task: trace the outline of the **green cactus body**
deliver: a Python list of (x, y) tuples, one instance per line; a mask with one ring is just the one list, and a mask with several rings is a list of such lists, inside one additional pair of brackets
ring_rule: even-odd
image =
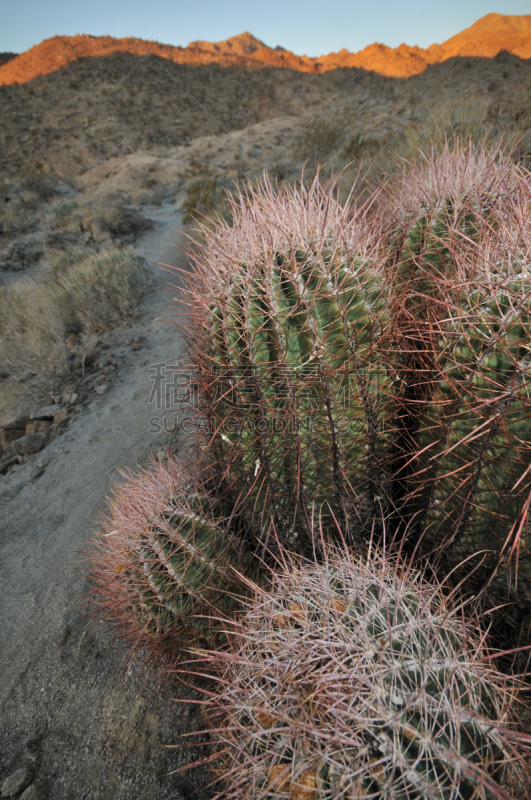
[[(529, 353), (531, 338), (531, 317), (529, 312), (531, 286), (520, 285), (517, 294), (506, 284), (494, 289), (490, 286), (482, 287), (462, 302), (461, 311), (447, 327), (438, 356), (439, 370), (431, 403), (427, 404), (419, 429), (419, 450), (425, 450), (417, 465), (423, 484), (417, 521), (428, 545), (440, 548), (446, 566), (453, 566), (477, 551), (482, 551), (485, 566), (475, 577), (484, 580), (502, 551), (507, 555), (513, 542), (517, 541), (517, 529), (524, 513), (529, 492), (529, 482), (526, 477), (531, 460), (531, 359)], [(525, 535), (519, 539), (520, 564), (531, 557)], [(508, 587), (511, 593), (517, 588), (510, 583)]]
[[(213, 641), (222, 641), (223, 635), (213, 630), (212, 622), (201, 618), (200, 614), (209, 615), (215, 608), (229, 615), (238, 604), (228, 593), (234, 586), (234, 575), (230, 573), (230, 566), (242, 567), (235, 542), (228, 537), (222, 525), (216, 518), (214, 505), (204, 494), (176, 502), (174, 513), (167, 513), (149, 526), (149, 533), (137, 547), (138, 560), (126, 567), (123, 574), (124, 583), (128, 582), (132, 590), (131, 600), (133, 605), (138, 597), (139, 607), (145, 615), (148, 626), (158, 635), (163, 635), (177, 625), (186, 625)], [(148, 584), (141, 588), (141, 573)]]
[(388, 435), (390, 383), (378, 345), (388, 313), (379, 278), (365, 261), (345, 258), (343, 253), (324, 252), (317, 256), (311, 251), (298, 251), (290, 258), (280, 254), (259, 264), (243, 266), (223, 284), (210, 308), (213, 322), (209, 356), (217, 374), (216, 396), (207, 396), (205, 408), (219, 434), (221, 463), (226, 464), (239, 492), (246, 494), (255, 510), (271, 519), (280, 538), (293, 545), (298, 535), (306, 530), (313, 513), (336, 518), (344, 529), (356, 503), (358, 516), (368, 505), (373, 510), (380, 480), (382, 454)]
[(93, 557), (95, 580), (101, 594), (100, 605), (111, 621), (119, 623), (128, 638), (156, 648), (160, 645), (174, 657), (184, 640), (189, 647), (196, 639), (215, 647), (225, 641), (223, 617), (232, 617), (239, 608), (238, 596), (243, 592), (235, 571), (250, 573), (250, 557), (242, 553), (241, 544), (230, 533), (222, 502), (207, 494), (202, 483), (181, 465), (174, 463), (163, 465), (158, 463), (136, 475), (131, 475), (118, 489), (113, 500), (105, 538)]
[(398, 433), (394, 499), (400, 521), (413, 546), (436, 555), (445, 573), (454, 568), (459, 579), (467, 576), (466, 589), (475, 593), (488, 586), (492, 605), (522, 596), (524, 582), (517, 583), (517, 569), (509, 565), (511, 555), (520, 570), (531, 568), (530, 542), (526, 540), (531, 456), (530, 390), (531, 296), (526, 235), (528, 192), (511, 163), (494, 155), (457, 150), (434, 157), (424, 172), (416, 173), (417, 186), (411, 214), (397, 214), (391, 242), (390, 266), (395, 286), (394, 317), (402, 363), (402, 382), (397, 397), (403, 423)]

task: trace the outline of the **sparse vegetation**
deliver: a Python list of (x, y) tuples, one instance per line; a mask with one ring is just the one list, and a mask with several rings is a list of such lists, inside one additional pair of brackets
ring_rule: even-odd
[[(36, 277), (20, 277), (0, 286), (0, 371), (17, 374), (31, 367), (36, 373), (59, 372), (67, 367), (65, 337), (69, 333), (76, 332), (83, 339), (121, 325), (134, 315), (148, 282), (148, 274), (144, 261), (132, 248), (110, 245), (99, 252), (90, 252), (80, 249), (50, 258), (49, 268)], [(12, 386), (2, 388), (10, 398), (15, 398), (17, 393)]]
[(299, 135), (294, 142), (294, 150), (297, 159), (307, 160), (311, 162), (322, 160), (327, 156), (336, 148), (344, 133), (344, 127), (339, 122), (330, 119), (324, 114), (315, 118), (311, 118), (305, 122)]
[[(518, 732), (526, 724), (511, 713), (516, 680), (493, 671), (494, 649), (531, 642), (529, 507), (528, 297), (529, 181), (523, 169), (531, 155), (531, 61), (504, 54), (496, 58), (451, 58), (405, 80), (349, 67), (311, 75), (286, 68), (177, 64), (154, 55), (115, 54), (81, 60), (25, 84), (0, 87), (0, 403), (14, 424), (1, 427), (0, 499), (21, 492), (3, 529), (16, 534), (1, 555), (10, 575), (31, 575), (5, 593), (9, 668), (5, 714), (10, 765), (29, 754), (50, 785), (29, 787), (28, 796), (141, 796), (209, 796), (162, 776), (191, 759), (188, 750), (170, 751), (168, 769), (160, 768), (158, 741), (174, 742), (186, 727), (166, 728), (142, 704), (132, 680), (111, 679), (122, 645), (108, 647), (100, 612), (121, 625), (133, 647), (170, 652), (198, 642), (218, 645), (220, 620), (237, 635), (225, 638), (222, 652), (196, 652), (205, 670), (226, 668), (222, 697), (213, 698), (229, 796), (324, 800), (349, 796), (449, 798), (528, 796), (518, 765)], [(148, 225), (134, 205), (163, 203), (153, 214), (155, 230), (140, 246), (151, 262), (166, 259), (162, 249), (182, 222), (196, 222), (196, 276), (186, 331), (208, 432), (198, 443), (198, 468), (210, 479), (203, 483), (164, 452), (167, 425), (148, 439), (142, 384), (164, 340), (175, 357), (173, 329), (144, 330), (153, 307), (131, 329), (149, 274), (130, 244)], [(96, 632), (83, 630), (70, 609), (71, 581), (36, 618), (31, 598), (44, 598), (67, 571), (60, 555), (81, 542), (106, 476), (141, 460), (153, 443), (157, 463), (117, 488), (100, 548), (99, 588), (108, 600), (98, 609)], [(486, 164), (483, 177), (457, 192), (456, 137), (486, 143), (523, 140), (502, 163), (521, 178), (505, 196), (495, 181), (497, 155)], [(12, 436), (45, 436), (43, 460), (55, 459), (39, 487), (36, 450), (10, 450)], [(85, 751), (88, 786), (61, 773), (60, 764)], [(238, 216), (224, 195), (249, 180), (252, 186)], [(528, 672), (525, 653), (506, 654), (502, 670)], [(120, 413), (119, 433), (101, 436), (103, 420)], [(272, 568), (256, 575), (245, 568), (256, 553)], [(35, 626), (35, 641), (21, 647), (22, 619)], [(429, 586), (406, 560), (429, 563)], [(81, 695), (73, 720), (69, 691), (79, 684)], [(494, 193), (500, 213), (479, 215)], [(264, 196), (257, 187), (266, 171), (273, 178)], [(179, 435), (179, 456), (197, 452)], [(73, 420), (72, 436), (48, 445)], [(424, 183), (419, 179), (420, 161), (433, 167)], [(460, 160), (474, 173), (473, 147)], [(344, 539), (340, 558), (326, 538)], [(346, 210), (338, 197), (356, 185)], [(46, 419), (27, 419), (38, 403)], [(66, 729), (73, 744), (55, 746)], [(364, 194), (377, 198), (359, 214)], [(276, 65), (291, 55), (273, 51)], [(445, 189), (433, 199), (427, 184)], [(194, 315), (203, 326), (194, 340)], [(496, 725), (509, 725), (511, 741)], [(386, 556), (378, 547), (386, 532)]]
[(196, 217), (206, 215), (213, 211), (222, 197), (222, 191), (215, 178), (207, 177), (199, 177), (192, 180), (187, 184), (185, 199), (183, 203), (183, 208), (186, 212), (184, 219), (185, 224), (193, 221)]

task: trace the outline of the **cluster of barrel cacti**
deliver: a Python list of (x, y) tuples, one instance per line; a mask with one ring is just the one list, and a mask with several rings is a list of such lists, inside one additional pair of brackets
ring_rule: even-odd
[[(495, 622), (502, 613), (513, 623), (513, 648), (526, 643), (531, 559), (526, 527), (531, 496), (531, 315), (531, 180), (502, 153), (457, 145), (404, 172), (392, 187), (361, 206), (338, 201), (335, 184), (326, 191), (317, 179), (307, 188), (273, 187), (267, 179), (232, 199), (232, 224), (221, 221), (203, 227), (191, 255), (196, 270), (186, 280), (188, 316), (183, 332), (199, 389), (196, 441), (204, 463), (195, 469), (170, 461), (153, 465), (118, 487), (92, 571), (102, 607), (136, 645), (175, 656), (184, 647), (222, 649), (201, 658), (224, 671), (224, 691), (213, 699), (227, 756), (224, 767), (230, 797), (444, 799), (528, 796), (521, 738), (503, 729), (513, 724), (514, 684), (490, 668), (483, 635), (473, 617), (485, 600)], [(430, 564), (431, 586), (402, 562)], [(472, 617), (466, 621), (449, 589), (453, 583)], [(344, 544), (343, 564), (329, 545), (333, 539)], [(288, 550), (302, 560), (289, 562)]]

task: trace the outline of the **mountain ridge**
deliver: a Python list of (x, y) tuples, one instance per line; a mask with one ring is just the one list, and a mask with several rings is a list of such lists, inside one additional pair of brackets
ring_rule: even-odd
[(169, 45), (130, 37), (119, 39), (108, 36), (97, 37), (85, 34), (73, 36), (57, 36), (46, 40), (24, 52), (0, 64), (0, 86), (23, 83), (61, 68), (81, 58), (100, 57), (120, 52), (143, 56), (155, 55), (177, 63), (196, 65), (217, 63), (223, 66), (238, 66), (246, 68), (277, 67), (312, 73), (320, 73), (341, 68), (359, 68), (391, 77), (405, 78), (422, 73), (429, 65), (460, 56), (493, 58), (501, 51), (506, 51), (523, 59), (531, 58), (531, 15), (504, 15), (492, 13), (477, 20), (473, 25), (440, 44), (432, 44), (427, 49), (403, 44), (393, 49), (384, 44), (374, 43), (355, 53), (345, 49), (319, 57), (299, 56), (279, 46), (271, 47), (247, 31), (219, 42), (194, 41), (185, 47)]

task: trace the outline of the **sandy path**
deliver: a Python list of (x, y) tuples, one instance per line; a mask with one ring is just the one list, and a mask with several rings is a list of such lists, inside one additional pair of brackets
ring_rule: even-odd
[[(152, 325), (170, 299), (163, 274), (155, 268), (157, 287), (148, 295), (140, 324), (135, 326), (148, 340), (139, 353), (128, 350), (120, 374), (108, 394), (98, 399), (94, 409), (76, 416), (66, 433), (33, 459), (49, 461), (44, 474), (28, 486), (21, 470), (0, 480), (0, 730), (0, 783), (17, 770), (27, 770), (19, 793), (29, 784), (23, 799), (165, 800), (192, 797), (192, 790), (201, 776), (165, 777), (184, 757), (159, 745), (177, 741), (179, 733), (195, 721), (170, 700), (176, 689), (156, 691), (150, 678), (139, 679), (139, 666), (124, 669), (125, 648), (113, 640), (107, 627), (86, 628), (86, 607), (78, 602), (84, 586), (84, 575), (77, 552), (89, 543), (112, 479), (117, 477), (117, 468), (135, 466), (164, 443), (160, 435), (149, 434), (149, 417), (154, 413), (148, 402), (150, 390), (149, 365), (178, 357), (181, 344), (169, 325)], [(155, 228), (140, 239), (137, 249), (151, 263), (167, 260), (178, 264), (180, 254), (168, 243), (180, 241), (181, 216), (170, 204), (152, 212)]]

